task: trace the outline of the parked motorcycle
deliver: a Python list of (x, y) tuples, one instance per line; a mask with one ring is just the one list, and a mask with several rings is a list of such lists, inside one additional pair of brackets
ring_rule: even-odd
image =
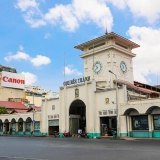
[(63, 137), (70, 137), (73, 136), (69, 133), (71, 132), (66, 132), (66, 130), (63, 134)]
[(78, 138), (82, 137), (83, 138), (89, 138), (88, 134), (84, 132), (83, 133), (81, 132), (79, 133), (78, 134)]
[(55, 131), (54, 130), (53, 135), (55, 138), (58, 137), (59, 137), (59, 132)]

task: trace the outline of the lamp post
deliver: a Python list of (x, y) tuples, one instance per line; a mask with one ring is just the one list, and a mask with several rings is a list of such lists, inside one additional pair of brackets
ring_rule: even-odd
[(117, 75), (110, 70), (108, 71), (113, 74), (114, 76), (115, 74), (116, 80), (116, 111), (117, 125), (117, 137), (119, 137), (119, 117), (118, 104), (118, 92), (117, 79)]
[(33, 122), (32, 120), (33, 126), (33, 136), (34, 134), (34, 124), (35, 126), (34, 122), (35, 124), (34, 115), (35, 111), (34, 110), (34, 91), (32, 92), (33, 94)]

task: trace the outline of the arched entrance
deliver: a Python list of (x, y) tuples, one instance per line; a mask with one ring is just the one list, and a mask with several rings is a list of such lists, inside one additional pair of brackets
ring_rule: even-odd
[(0, 120), (0, 132), (3, 132), (3, 123), (1, 119)]
[(86, 107), (85, 103), (81, 100), (76, 100), (70, 105), (69, 114), (69, 130), (72, 135), (77, 134), (78, 134), (78, 129), (79, 131), (81, 130), (82, 132), (86, 132)]
[(23, 119), (21, 118), (19, 118), (18, 123), (18, 130), (19, 132), (23, 132)]
[(16, 130), (16, 120), (13, 118), (11, 121), (12, 133), (13, 134), (15, 134)]
[(31, 130), (31, 126), (32, 120), (29, 116), (26, 120), (25, 129), (26, 132), (30, 132)]
[(4, 122), (5, 132), (5, 134), (9, 133), (9, 120), (7, 118)]

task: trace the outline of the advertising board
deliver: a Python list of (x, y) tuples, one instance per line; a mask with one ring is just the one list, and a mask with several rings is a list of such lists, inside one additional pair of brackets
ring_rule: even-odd
[(6, 87), (13, 88), (24, 89), (25, 81), (25, 75), (21, 74), (14, 73), (2, 71), (1, 86)]

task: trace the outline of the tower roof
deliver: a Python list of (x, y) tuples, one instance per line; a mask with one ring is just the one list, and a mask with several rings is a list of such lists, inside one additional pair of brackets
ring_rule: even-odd
[(123, 43), (124, 44), (125, 44), (131, 47), (132, 49), (140, 47), (141, 46), (137, 44), (119, 35), (113, 32), (109, 33), (108, 33), (104, 35), (99, 37), (83, 43), (76, 46), (74, 48), (78, 49), (83, 51), (84, 47), (85, 47), (94, 43), (97, 43), (103, 40), (104, 39), (110, 38), (114, 38)]

